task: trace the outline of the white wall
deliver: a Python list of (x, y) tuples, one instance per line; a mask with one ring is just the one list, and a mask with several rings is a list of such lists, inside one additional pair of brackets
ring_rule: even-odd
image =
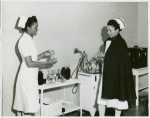
[[(2, 25), (3, 29), (2, 44), (3, 42), (2, 49), (3, 53), (2, 64), (3, 71), (2, 75), (3, 79), (3, 112), (2, 112), (4, 116), (15, 116), (11, 109), (13, 100), (14, 82), (16, 81), (16, 77), (18, 70), (19, 64), (20, 64), (18, 56), (18, 52), (14, 50), (16, 50), (16, 45), (17, 41), (21, 35), (18, 30), (15, 29), (15, 27), (17, 20), (20, 15), (32, 16), (33, 15), (37, 16), (38, 21), (39, 25), (39, 29), (38, 36), (34, 37), (37, 47), (39, 53), (47, 49), (54, 49), (56, 53), (58, 58), (58, 63), (52, 69), (60, 68), (66, 64), (71, 66), (71, 72), (76, 67), (79, 55), (73, 55), (73, 48), (77, 47), (82, 51), (86, 51), (90, 58), (99, 48), (99, 47), (103, 45), (103, 41), (108, 37), (106, 30), (102, 27), (105, 27), (108, 21), (108, 20), (121, 17), (126, 21), (127, 27), (123, 30), (121, 34), (126, 41), (128, 46), (132, 46), (138, 43), (137, 38), (138, 40), (138, 31), (137, 27), (138, 23), (138, 3), (134, 2), (127, 3), (127, 2), (123, 3), (119, 3), (89, 2), (22, 2), (8, 2), (3, 2), (2, 5), (3, 9), (2, 18)], [(71, 99), (75, 99), (73, 96)]]
[[(148, 47), (148, 3), (146, 2), (139, 2), (138, 5), (138, 42), (137, 42), (139, 47)], [(149, 85), (148, 76), (149, 75), (143, 75), (145, 76), (141, 76), (139, 79), (139, 88), (142, 88)], [(148, 91), (148, 89), (143, 90), (146, 91)]]
[[(1, 15), (0, 18), (0, 41), (1, 41), (1, 37), (2, 33), (1, 28)], [(2, 92), (1, 90), (0, 93), (1, 97), (0, 104), (2, 107)], [(2, 56), (0, 54), (0, 68), (1, 66), (1, 60), (2, 62), (1, 58)], [(0, 84), (0, 86), (2, 86), (2, 78), (1, 79)], [(0, 50), (2, 46), (1, 47), (1, 42), (0, 44)], [(1, 2), (0, 4), (0, 10), (1, 8)], [(2, 108), (0, 108), (0, 111), (2, 111)], [(0, 78), (1, 76), (2, 77), (1, 74), (0, 72)], [(2, 114), (1, 112), (0, 115)], [(1, 54), (1, 50), (0, 52)], [(1, 72), (1, 68), (0, 71)], [(2, 87), (1, 88), (2, 91)]]
[(141, 47), (148, 47), (148, 2), (139, 2), (138, 5), (138, 45)]

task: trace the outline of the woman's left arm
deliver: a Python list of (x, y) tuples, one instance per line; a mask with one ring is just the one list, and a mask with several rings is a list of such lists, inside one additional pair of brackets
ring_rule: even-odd
[(37, 58), (38, 62), (40, 59), (49, 57), (50, 53), (48, 49), (47, 51), (45, 51), (38, 55), (38, 60)]
[(38, 60), (37, 58), (38, 61), (43, 58), (45, 57), (45, 52), (42, 52), (42, 53), (38, 55)]

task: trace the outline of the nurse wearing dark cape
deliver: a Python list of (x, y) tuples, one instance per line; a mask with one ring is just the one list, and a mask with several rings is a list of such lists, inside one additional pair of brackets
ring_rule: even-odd
[(129, 108), (128, 104), (130, 101), (134, 101), (136, 99), (135, 88), (132, 71), (127, 45), (124, 39), (121, 37), (120, 32), (124, 27), (125, 29), (125, 24), (122, 18), (119, 19), (111, 20), (108, 21), (107, 26), (109, 37), (105, 42), (105, 52), (104, 54), (100, 53), (99, 56), (99, 58), (104, 59), (103, 69), (103, 73), (99, 89), (99, 93), (98, 97), (97, 102), (99, 106), (99, 112), (100, 116), (104, 116), (105, 114), (105, 112), (106, 106), (111, 108), (115, 108), (115, 116), (120, 116), (121, 112), (121, 110), (124, 110)]

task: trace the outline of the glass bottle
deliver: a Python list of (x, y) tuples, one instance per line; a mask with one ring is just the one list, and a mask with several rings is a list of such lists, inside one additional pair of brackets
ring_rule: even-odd
[(46, 84), (49, 84), (49, 73), (50, 73), (48, 69), (47, 73)]
[(50, 70), (49, 73), (49, 83), (50, 83), (54, 82), (52, 81), (53, 77), (53, 70)]
[(92, 71), (92, 65), (90, 61), (89, 63), (89, 72), (91, 75)]
[(97, 61), (96, 66), (96, 73), (99, 73), (99, 63)]
[(84, 63), (84, 72), (87, 73), (88, 71), (88, 56), (85, 52)]
[(52, 81), (53, 81), (54, 84), (56, 81), (56, 74), (54, 74), (53, 77)]

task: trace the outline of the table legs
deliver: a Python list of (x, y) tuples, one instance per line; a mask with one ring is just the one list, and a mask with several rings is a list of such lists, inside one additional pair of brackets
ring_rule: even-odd
[(41, 105), (40, 104), (41, 108), (41, 116), (43, 116), (43, 90), (41, 90), (41, 96), (40, 103)]
[(138, 86), (138, 75), (135, 76), (136, 84), (136, 95), (137, 97), (136, 102), (136, 106), (139, 106), (139, 99)]
[[(80, 98), (79, 102), (80, 106), (80, 115), (82, 118), (82, 84), (80, 82)], [(41, 107), (40, 111), (40, 115), (43, 116), (43, 89), (41, 89), (40, 103), (40, 107)], [(63, 88), (64, 90), (64, 94), (63, 98), (65, 99), (65, 87)]]
[(91, 111), (90, 109), (90, 114), (93, 118), (94, 117), (96, 110), (97, 109), (93, 109)]
[(19, 112), (21, 111), (17, 111), (16, 114), (18, 116), (24, 116), (24, 115), (23, 111)]
[(82, 117), (82, 84), (80, 82), (80, 101), (79, 99), (80, 103), (79, 102), (80, 105), (80, 117)]
[(65, 86), (63, 87), (64, 91), (63, 99), (65, 100)]

